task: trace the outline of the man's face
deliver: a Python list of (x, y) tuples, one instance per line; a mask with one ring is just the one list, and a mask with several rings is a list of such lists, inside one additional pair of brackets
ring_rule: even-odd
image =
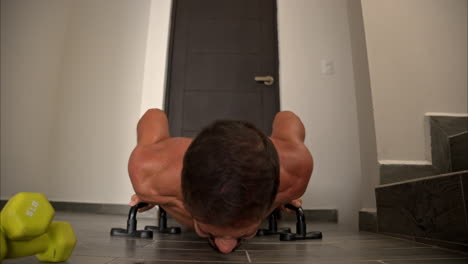
[(200, 237), (207, 238), (212, 246), (216, 249), (222, 253), (229, 253), (236, 249), (240, 244), (243, 240), (247, 240), (253, 238), (256, 234), (258, 228), (262, 221), (259, 221), (249, 224), (242, 225), (241, 227), (220, 227), (202, 223), (197, 221), (196, 220), (194, 226), (196, 232)]

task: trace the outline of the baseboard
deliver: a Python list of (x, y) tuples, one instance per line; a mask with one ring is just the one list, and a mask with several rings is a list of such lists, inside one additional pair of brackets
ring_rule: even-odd
[[(109, 204), (91, 203), (69, 202), (53, 201), (49, 201), (52, 205), (56, 211), (71, 212), (87, 213), (108, 214), (128, 214), (129, 210), (129, 206), (122, 204)], [(7, 201), (8, 200), (0, 200), (0, 208), (3, 208)]]
[[(54, 201), (50, 201), (50, 202), (56, 211), (63, 212), (87, 213), (94, 214), (105, 214), (124, 215), (128, 215), (130, 206), (125, 204), (112, 204), (90, 203), (70, 202)], [(151, 218), (156, 217), (156, 210), (151, 210), (146, 212), (139, 214), (139, 217), (147, 218)], [(3, 208), (7, 201), (8, 200), (0, 200), (0, 208)]]
[[(56, 211), (81, 213), (102, 214), (128, 215), (129, 209), (130, 209), (129, 205), (119, 204), (111, 204), (89, 203), (70, 202), (50, 201), (50, 202)], [(305, 209), (304, 214), (307, 221), (320, 222), (338, 222), (338, 211), (335, 209)], [(150, 210), (143, 213), (139, 213), (138, 217), (145, 218), (157, 218), (157, 210)], [(296, 221), (296, 216), (292, 214), (282, 213), (282, 220), (292, 221)], [(8, 200), (0, 200), (0, 208), (3, 208), (7, 201)]]
[[(304, 215), (306, 219), (306, 221), (319, 222), (326, 222), (337, 223), (338, 221), (338, 213), (337, 209), (304, 209)], [(282, 213), (282, 217), (281, 219), (289, 221), (296, 221), (296, 215), (287, 213)]]

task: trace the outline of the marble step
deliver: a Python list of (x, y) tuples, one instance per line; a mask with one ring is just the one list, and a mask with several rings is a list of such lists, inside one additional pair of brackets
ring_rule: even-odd
[(457, 171), (468, 170), (468, 130), (459, 134), (449, 137), (450, 146), (450, 150), (452, 171)]
[(468, 252), (468, 170), (451, 173), (378, 186), (375, 190), (377, 207), (377, 232), (398, 236), (425, 243), (434, 244)]

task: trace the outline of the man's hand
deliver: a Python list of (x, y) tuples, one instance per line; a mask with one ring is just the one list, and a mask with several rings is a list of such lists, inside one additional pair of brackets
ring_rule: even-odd
[[(301, 207), (302, 205), (302, 199), (300, 198), (293, 200), (288, 203), (289, 204), (290, 204), (296, 207)], [(281, 210), (291, 214), (296, 214), (296, 212), (285, 207), (285, 205), (281, 205), (283, 206), (280, 206)]]
[(143, 212), (151, 209), (157, 205), (155, 204), (149, 203), (142, 200), (135, 194), (133, 196), (132, 194), (131, 200), (129, 204), (129, 205), (133, 207), (134, 206), (138, 204), (143, 202), (148, 203), (148, 206), (138, 209), (138, 212)]

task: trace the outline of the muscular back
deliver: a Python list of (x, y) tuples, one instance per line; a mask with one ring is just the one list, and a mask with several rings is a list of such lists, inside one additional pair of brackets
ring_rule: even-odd
[[(138, 143), (129, 160), (129, 174), (136, 194), (140, 200), (160, 205), (181, 223), (189, 227), (193, 227), (193, 219), (184, 206), (181, 187), (181, 174), (184, 154), (193, 140), (189, 138), (169, 137), (167, 117), (163, 111), (156, 109), (149, 109), (138, 123)], [(300, 198), (305, 191), (313, 168), (313, 160), (308, 150), (303, 143), (305, 134), (303, 125), (298, 117), (291, 112), (279, 112), (273, 124), (273, 131), (271, 139), (277, 150), (280, 161), (280, 183), (279, 190), (272, 209), (296, 199)]]

